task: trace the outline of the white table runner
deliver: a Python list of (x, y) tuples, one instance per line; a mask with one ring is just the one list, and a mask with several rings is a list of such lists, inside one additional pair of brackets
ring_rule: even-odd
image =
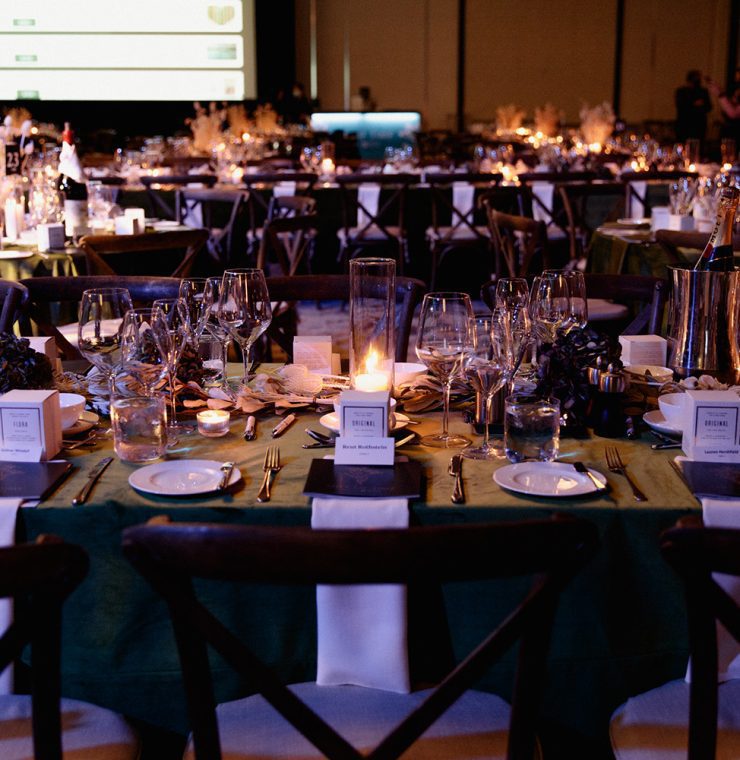
[[(407, 640), (406, 586), (380, 585), (317, 586), (318, 656), (317, 683), (321, 685), (351, 684), (401, 693), (410, 692)], [(409, 524), (408, 499), (336, 498), (313, 498), (311, 524), (314, 529), (359, 528), (407, 528)]]

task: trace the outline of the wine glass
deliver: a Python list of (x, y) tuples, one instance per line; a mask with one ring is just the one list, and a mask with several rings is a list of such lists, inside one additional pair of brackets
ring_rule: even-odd
[(249, 351), (258, 338), (267, 330), (272, 318), (271, 306), (264, 273), (261, 269), (233, 269), (224, 271), (218, 307), (218, 318), (220, 323), (238, 343), (242, 351), (244, 371), (242, 385), (248, 384), (250, 366)]
[(495, 307), (514, 311), (518, 313), (519, 309), (527, 307), (529, 300), (529, 286), (525, 278), (501, 278), (497, 281), (495, 296)]
[(492, 421), (492, 402), (495, 394), (506, 382), (506, 359), (502, 345), (493, 331), (492, 316), (477, 316), (471, 322), (471, 330), (473, 337), (473, 349), (466, 355), (464, 367), (464, 376), (476, 392), (482, 395), (485, 411), (484, 439), (482, 446), (465, 448), (461, 455), (466, 458), (484, 460), (495, 459), (503, 456), (503, 451), (499, 452), (489, 444), (489, 427)]
[(205, 292), (207, 288), (207, 278), (185, 278), (181, 280), (179, 288), (179, 297), (183, 299), (188, 309), (190, 321), (194, 336), (197, 349), (197, 341), (203, 333), (205, 329), (209, 314), (208, 305), (205, 299)]
[(467, 446), (470, 442), (466, 437), (449, 433), (448, 428), (450, 393), (452, 381), (456, 375), (461, 373), (465, 356), (473, 348), (473, 340), (471, 322), (474, 316), (469, 296), (464, 293), (431, 293), (424, 296), (422, 304), (416, 346), (416, 355), (441, 381), (443, 388), (443, 420), (441, 433), (436, 435), (428, 435), (421, 438), (421, 443), (428, 446), (446, 448)]
[(565, 270), (545, 269), (544, 274), (551, 274), (560, 275), (566, 279), (568, 286), (570, 302), (570, 318), (562, 325), (562, 329), (568, 332), (575, 328), (585, 328), (588, 322), (588, 310), (585, 278), (583, 272), (576, 270)]
[(556, 341), (558, 331), (561, 327), (566, 326), (571, 317), (570, 293), (567, 278), (561, 273), (544, 273), (535, 278), (530, 298), (530, 316), (539, 336), (546, 342), (552, 343)]
[(218, 307), (222, 285), (222, 277), (209, 277), (206, 281), (206, 285), (203, 297), (207, 311), (205, 330), (209, 333), (221, 343), (222, 351), (223, 383), (222, 387), (225, 391), (229, 391), (226, 372), (228, 361), (228, 352), (231, 339), (229, 331), (222, 326), (218, 318)]
[(98, 288), (83, 291), (79, 309), (78, 332), (78, 346), (81, 354), (86, 358), (107, 377), (111, 401), (114, 394), (115, 376), (121, 357), (121, 329), (125, 312), (134, 307), (128, 290), (124, 288)]
[(179, 299), (159, 299), (154, 301), (152, 311), (152, 333), (166, 365), (170, 392), (171, 418), (168, 425), (168, 435), (173, 438), (180, 434), (188, 434), (193, 432), (193, 428), (177, 422), (175, 382), (178, 363), (186, 345), (192, 338), (192, 329), (190, 324), (188, 311), (184, 301)]
[(167, 373), (167, 358), (160, 350), (153, 331), (155, 307), (129, 309), (124, 316), (121, 331), (121, 360), (124, 368), (140, 386), (145, 396), (153, 396), (157, 388)]

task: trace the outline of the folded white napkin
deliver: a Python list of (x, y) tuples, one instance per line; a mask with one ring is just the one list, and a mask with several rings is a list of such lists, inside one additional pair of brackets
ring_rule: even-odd
[(647, 181), (634, 181), (629, 183), (631, 191), (628, 195), (628, 208), (626, 209), (627, 215), (631, 218), (645, 218), (645, 208), (643, 202), (639, 200), (646, 197), (647, 189)]
[(277, 182), (273, 188), (273, 197), (291, 197), (296, 195), (296, 182), (293, 181)]
[[(406, 587), (393, 585), (355, 585), (351, 586), (317, 586), (318, 656), (317, 683), (321, 685), (351, 684), (401, 693), (410, 692), (407, 641)], [(371, 498), (321, 498), (313, 498), (311, 525), (314, 529), (359, 528), (407, 528), (409, 523), (408, 501), (404, 498), (375, 499)]]
[[(0, 547), (6, 547), (14, 545), (15, 541), (16, 520), (17, 512), (22, 500), (15, 498), (0, 498)], [(9, 598), (0, 599), (0, 635), (5, 632), (12, 621), (12, 602)], [(0, 676), (0, 694), (12, 694), (12, 668), (8, 667)]]
[(537, 221), (541, 221), (549, 224), (552, 219), (552, 215), (554, 194), (554, 184), (550, 182), (532, 182), (531, 187), (532, 193), (539, 202), (533, 202), (533, 218)]
[[(452, 189), (452, 203), (453, 207), (452, 224), (453, 226), (462, 220), (465, 220), (473, 209), (474, 204), (475, 188), (473, 184), (465, 182), (453, 182)], [(467, 228), (463, 223), (463, 227)]]
[(358, 199), (357, 226), (362, 228), (369, 224), (372, 220), (369, 215), (373, 217), (377, 217), (381, 186), (373, 183), (363, 183), (358, 186)]

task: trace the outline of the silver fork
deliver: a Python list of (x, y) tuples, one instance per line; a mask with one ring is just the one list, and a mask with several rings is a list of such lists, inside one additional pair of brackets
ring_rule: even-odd
[(647, 501), (647, 497), (644, 494), (637, 486), (628, 473), (619, 453), (616, 447), (605, 447), (605, 453), (608, 469), (613, 472), (623, 475), (626, 479), (630, 486), (634, 497), (636, 501)]
[(257, 503), (269, 502), (271, 497), (271, 484), (272, 476), (281, 469), (279, 446), (271, 446), (267, 448), (263, 465), (264, 475), (260, 489), (257, 496)]

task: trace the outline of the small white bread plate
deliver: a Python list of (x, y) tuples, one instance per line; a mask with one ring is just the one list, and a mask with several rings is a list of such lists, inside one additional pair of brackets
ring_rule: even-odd
[(63, 428), (63, 433), (65, 436), (76, 435), (91, 429), (99, 421), (99, 417), (96, 413), (89, 411), (83, 411), (80, 416), (74, 424), (66, 428)]
[[(494, 472), (493, 479), (501, 487), (523, 494), (550, 497), (567, 497), (592, 493), (598, 490), (587, 474), (578, 472), (571, 464), (559, 462), (523, 462), (502, 467)], [(606, 484), (606, 478), (599, 472), (589, 468), (599, 482)]]
[(24, 250), (0, 250), (0, 260), (6, 260), (25, 259), (33, 256), (35, 253), (34, 251)]
[[(166, 496), (187, 496), (198, 495), (217, 491), (223, 473), (220, 468), (223, 462), (212, 460), (177, 460), (160, 462), (145, 466), (132, 473), (129, 477), (129, 484), (134, 488), (145, 493)], [(241, 477), (240, 469), (234, 467), (228, 485), (236, 483)]]
[[(332, 412), (321, 417), (319, 421), (321, 425), (336, 433), (339, 433), (340, 429), (339, 419), (336, 413)], [(403, 414), (394, 412), (393, 414), (395, 422), (390, 429), (397, 430), (406, 427), (409, 423), (409, 418)]]
[(662, 412), (659, 410), (653, 410), (643, 414), (643, 419), (646, 424), (658, 432), (668, 435), (677, 436), (681, 436), (683, 432), (682, 428), (675, 427), (669, 424)]

